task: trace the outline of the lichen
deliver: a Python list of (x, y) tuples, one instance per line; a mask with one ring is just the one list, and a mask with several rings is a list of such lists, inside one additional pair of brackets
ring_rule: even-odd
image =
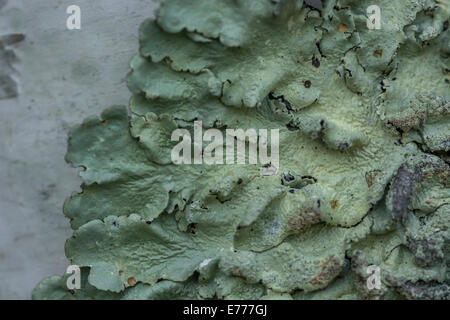
[[(218, 0), (164, 0), (157, 12), (155, 20), (145, 20), (140, 29), (140, 52), (132, 59), (128, 83), (132, 95), (128, 109), (117, 105), (102, 112), (101, 119), (92, 116), (71, 130), (66, 161), (82, 169), (82, 193), (74, 193), (63, 206), (75, 234), (66, 242), (66, 254), (71, 263), (83, 267), (82, 289), (71, 292), (64, 286), (67, 276), (44, 279), (33, 292), (33, 298), (117, 299), (449, 299), (449, 223), (450, 199), (448, 154), (449, 149), (448, 84), (449, 2), (424, 0), (378, 1), (383, 13), (381, 30), (368, 30), (366, 12), (371, 1), (322, 1), (321, 6), (300, 0), (256, 0), (252, 1)], [(171, 162), (171, 132), (179, 128), (192, 132), (196, 120), (201, 120), (204, 129), (214, 128), (223, 132), (228, 128), (279, 129), (279, 167), (275, 175), (260, 175), (261, 164), (177, 164)], [(380, 267), (381, 288), (372, 291), (367, 286), (369, 264)]]

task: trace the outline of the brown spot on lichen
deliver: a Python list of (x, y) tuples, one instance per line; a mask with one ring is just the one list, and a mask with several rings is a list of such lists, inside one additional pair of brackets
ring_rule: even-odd
[(341, 32), (342, 33), (347, 31), (347, 26), (345, 24), (341, 23), (338, 25), (338, 32)]
[(301, 208), (300, 211), (299, 211), (290, 218), (287, 223), (290, 231), (300, 231), (306, 228), (307, 227), (317, 223), (320, 222), (320, 215), (315, 209), (311, 208)]
[(339, 201), (335, 199), (331, 200), (330, 199), (330, 203), (329, 201), (331, 207), (333, 210), (337, 210), (337, 209), (339, 205)]
[(375, 178), (380, 171), (378, 170), (373, 170), (375, 171), (366, 172), (365, 177), (367, 185), (370, 187), (372, 186)]
[(320, 286), (324, 286), (337, 276), (341, 270), (342, 266), (340, 262), (333, 256), (330, 257), (323, 260), (318, 263), (319, 273), (313, 278), (309, 282), (309, 284), (315, 287)]
[(402, 131), (407, 132), (413, 128), (417, 128), (421, 126), (424, 122), (426, 118), (426, 114), (423, 112), (416, 112), (412, 115), (404, 116), (399, 116), (392, 118), (389, 122), (397, 128), (401, 129)]
[(377, 50), (375, 50), (373, 54), (375, 56), (373, 57), (380, 58), (381, 58), (383, 53), (383, 50), (381, 49)]
[(238, 277), (242, 277), (242, 273), (239, 267), (235, 266), (232, 271), (232, 275)]
[(135, 278), (133, 277), (129, 277), (127, 281), (129, 286), (132, 286), (136, 285), (137, 282)]

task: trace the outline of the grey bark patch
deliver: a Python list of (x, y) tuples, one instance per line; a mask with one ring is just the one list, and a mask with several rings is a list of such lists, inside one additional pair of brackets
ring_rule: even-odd
[(0, 0), (0, 10), (4, 7), (5, 7), (8, 2), (7, 0)]
[(3, 74), (10, 74), (14, 72), (16, 70), (13, 68), (13, 64), (17, 62), (17, 57), (13, 50), (6, 49), (2, 49), (0, 46), (0, 73)]
[(4, 99), (16, 97), (18, 94), (18, 85), (16, 81), (9, 75), (0, 74), (0, 99)]

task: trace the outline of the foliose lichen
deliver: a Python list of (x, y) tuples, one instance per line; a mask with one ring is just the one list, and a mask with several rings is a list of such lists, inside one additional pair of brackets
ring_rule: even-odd
[[(35, 299), (449, 299), (449, 226), (450, 200), (448, 152), (450, 147), (449, 95), (449, 2), (428, 0), (376, 1), (382, 12), (381, 29), (367, 29), (367, 8), (374, 3), (368, 0), (324, 0), (319, 8), (301, 0), (162, 0), (156, 20), (145, 20), (140, 29), (140, 51), (132, 60), (128, 83), (132, 95), (128, 110), (120, 105), (106, 109), (99, 118), (91, 117), (71, 130), (66, 160), (76, 167), (82, 167), (83, 191), (68, 198), (63, 208), (75, 233), (66, 243), (66, 254), (71, 263), (82, 267), (82, 286), (78, 291), (65, 288), (66, 276), (45, 278), (32, 293)], [(280, 162), (276, 175), (260, 175), (260, 165), (174, 165), (170, 159), (171, 133), (179, 127), (192, 132), (196, 120), (201, 120), (204, 129), (213, 128), (223, 131), (227, 128), (279, 129)], [(368, 285), (368, 266), (379, 267), (380, 286), (372, 290)]]

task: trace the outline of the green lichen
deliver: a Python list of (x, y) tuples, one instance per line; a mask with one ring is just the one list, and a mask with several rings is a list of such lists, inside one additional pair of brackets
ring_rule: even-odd
[[(44, 279), (32, 293), (35, 299), (352, 299), (449, 299), (449, 225), (450, 199), (448, 153), (450, 145), (449, 130), (449, 2), (425, 0), (376, 1), (382, 10), (382, 29), (368, 30), (366, 12), (372, 1), (325, 1), (319, 10), (300, 0), (189, 0), (167, 0), (162, 2), (155, 20), (146, 20), (140, 27), (140, 51), (132, 60), (128, 83), (132, 95), (129, 108), (117, 106), (105, 110), (100, 119), (92, 117), (70, 131), (67, 162), (82, 168), (83, 192), (70, 196), (63, 209), (75, 232), (66, 244), (66, 254), (71, 263), (83, 267), (82, 289), (71, 292), (64, 286), (67, 276)], [(280, 163), (276, 175), (260, 175), (261, 164), (176, 165), (171, 162), (171, 132), (179, 127), (193, 132), (195, 120), (201, 120), (204, 129), (215, 128), (224, 132), (226, 128), (280, 129)], [(369, 264), (381, 267), (381, 288), (371, 291), (367, 286)]]

